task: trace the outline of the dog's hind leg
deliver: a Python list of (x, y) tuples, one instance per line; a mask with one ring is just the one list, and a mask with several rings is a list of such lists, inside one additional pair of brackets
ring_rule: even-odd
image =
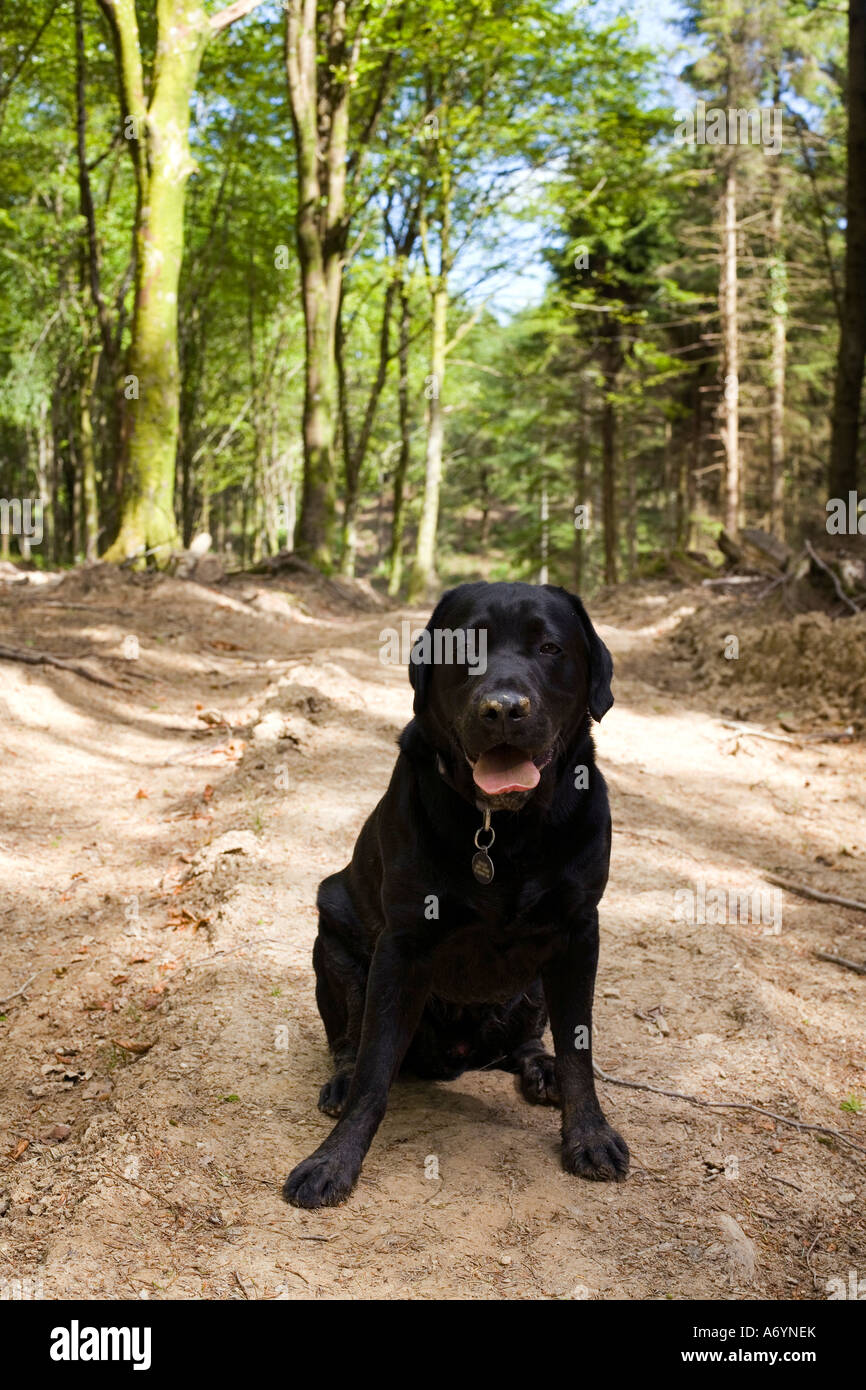
[(509, 1017), (510, 1030), (519, 1040), (514, 1042), (508, 1054), (499, 1064), (499, 1069), (515, 1074), (519, 1091), (529, 1103), (559, 1106), (561, 1102), (555, 1071), (555, 1058), (545, 1048), (542, 1037), (547, 1021), (546, 1011), (541, 981), (536, 981), (521, 997)]
[(366, 981), (366, 971), (362, 963), (351, 956), (339, 939), (325, 929), (320, 918), (320, 930), (313, 949), (313, 962), (316, 974), (316, 999), (335, 1064), (335, 1072), (320, 1090), (318, 1108), (324, 1113), (335, 1116), (340, 1114), (349, 1086), (354, 1068), (363, 1016)]
[(533, 1038), (514, 1051), (509, 1060), (514, 1064), (506, 1069), (517, 1072), (518, 1087), (525, 1100), (531, 1104), (562, 1105), (555, 1072), (555, 1058), (545, 1048), (541, 1038)]

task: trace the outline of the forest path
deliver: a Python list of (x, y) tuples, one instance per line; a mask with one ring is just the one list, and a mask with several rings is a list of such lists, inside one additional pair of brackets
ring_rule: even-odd
[[(56, 588), (0, 596), (2, 640), (77, 656), (99, 652), (96, 668), (128, 687), (120, 694), (61, 672), (0, 663), (0, 737), (5, 759), (0, 855), (6, 898), (1, 911), (0, 998), (26, 989), (0, 1006), (0, 1294), (32, 1279), (44, 1297), (825, 1298), (827, 1280), (865, 1272), (866, 1153), (745, 1111), (702, 1109), (683, 1101), (602, 1083), (602, 1104), (633, 1150), (632, 1176), (617, 1187), (567, 1177), (558, 1163), (558, 1113), (525, 1105), (504, 1073), (471, 1073), (450, 1084), (399, 1082), (353, 1198), (341, 1208), (309, 1214), (284, 1206), (280, 1180), (331, 1128), (314, 1104), (329, 1065), (310, 963), (318, 879), (347, 862), (357, 830), (385, 787), (412, 698), (404, 669), (379, 663), (379, 629), (419, 614), (305, 614), (265, 582), (212, 590), (164, 577), (152, 583), (71, 575)], [(676, 606), (642, 608), (639, 594), (627, 621), (598, 625), (617, 662), (616, 704), (597, 731), (598, 758), (611, 790), (615, 835), (610, 883), (604, 899), (596, 1017), (596, 1059), (608, 1074), (712, 1100), (753, 1102), (777, 1113), (839, 1130), (866, 1149), (865, 1118), (839, 1106), (853, 1093), (864, 1096), (864, 978), (812, 958), (815, 947), (866, 959), (866, 915), (785, 895), (779, 932), (760, 922), (681, 922), (677, 890), (770, 891), (764, 870), (866, 899), (862, 745), (789, 745), (735, 735), (698, 702), (667, 692), (657, 637)], [(139, 660), (124, 663), (121, 643), (134, 634)]]

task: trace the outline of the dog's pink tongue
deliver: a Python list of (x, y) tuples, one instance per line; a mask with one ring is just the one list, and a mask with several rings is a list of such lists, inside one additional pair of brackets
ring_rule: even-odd
[(499, 745), (480, 756), (474, 766), (473, 777), (476, 784), (482, 791), (491, 796), (517, 790), (530, 790), (539, 784), (540, 772), (533, 762), (520, 750), (504, 745)]

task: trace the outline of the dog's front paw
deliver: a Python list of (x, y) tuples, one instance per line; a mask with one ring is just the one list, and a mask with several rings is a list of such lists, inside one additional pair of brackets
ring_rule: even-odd
[(590, 1180), (603, 1181), (623, 1181), (628, 1173), (630, 1155), (626, 1142), (606, 1121), (602, 1121), (571, 1132), (563, 1138), (562, 1155), (563, 1166), (568, 1172)]
[(287, 1178), (282, 1189), (285, 1200), (295, 1206), (310, 1209), (337, 1205), (346, 1200), (351, 1193), (357, 1179), (360, 1166), (353, 1163), (338, 1151), (326, 1152), (319, 1150), (298, 1165)]

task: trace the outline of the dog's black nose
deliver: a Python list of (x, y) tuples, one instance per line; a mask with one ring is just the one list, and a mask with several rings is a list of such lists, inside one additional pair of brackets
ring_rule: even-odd
[(530, 714), (531, 708), (530, 700), (527, 696), (508, 691), (498, 691), (482, 698), (478, 710), (480, 719), (487, 725), (492, 727), (499, 726), (505, 729), (513, 723), (522, 720)]

